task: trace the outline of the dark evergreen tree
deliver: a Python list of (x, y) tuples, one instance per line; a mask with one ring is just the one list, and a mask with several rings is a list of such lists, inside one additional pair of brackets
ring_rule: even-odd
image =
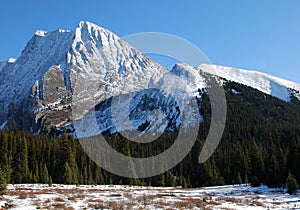
[(21, 136), (17, 137), (16, 142), (15, 148), (13, 156), (13, 161), (12, 163), (13, 167), (12, 174), (12, 178), (11, 178), (13, 183), (19, 183), (28, 182), (28, 176), (29, 172), (28, 167), (28, 150), (27, 139), (26, 141), (25, 137), (19, 137)]
[(6, 190), (7, 182), (5, 173), (0, 169), (0, 196), (4, 195), (6, 192)]
[(287, 188), (288, 188), (287, 192), (291, 195), (296, 194), (299, 187), (296, 179), (289, 171), (289, 174), (286, 181), (287, 183)]
[(268, 153), (266, 163), (266, 172), (265, 183), (270, 187), (276, 187), (281, 186), (279, 185), (283, 183), (280, 183), (280, 170), (278, 161), (276, 156), (275, 147), (273, 143), (271, 142), (270, 148), (268, 149)]
[(68, 162), (66, 162), (64, 166), (63, 181), (64, 184), (74, 184), (74, 182), (71, 168), (70, 167)]
[(48, 170), (46, 164), (44, 164), (42, 169), (39, 171), (41, 171), (40, 178), (40, 182), (43, 183), (49, 183), (49, 175)]
[(174, 177), (174, 176), (171, 171), (167, 171), (166, 174), (165, 182), (165, 186), (170, 187), (175, 187), (176, 183), (176, 181)]
[(259, 187), (262, 181), (265, 169), (264, 162), (261, 150), (258, 147), (255, 140), (253, 138), (252, 141), (252, 146), (250, 150), (250, 175), (251, 173), (250, 178), (251, 176), (250, 182), (252, 187)]

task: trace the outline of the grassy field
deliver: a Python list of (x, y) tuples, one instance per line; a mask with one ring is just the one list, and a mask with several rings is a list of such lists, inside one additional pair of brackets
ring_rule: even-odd
[(285, 189), (271, 189), (264, 186), (254, 188), (245, 185), (202, 188), (194, 189), (151, 187), (122, 186), (116, 185), (109, 185), (88, 186), (82, 185), (78, 186), (70, 185), (59, 185), (53, 184), (50, 188), (48, 185), (36, 184), (22, 184), (18, 185), (8, 185), (7, 193), (0, 202), (0, 205), (9, 209), (103, 209), (182, 209), (275, 209), (300, 209), (300, 196), (291, 196), (285, 193)]

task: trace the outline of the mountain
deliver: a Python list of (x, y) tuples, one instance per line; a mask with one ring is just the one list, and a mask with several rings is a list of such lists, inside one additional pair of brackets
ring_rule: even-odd
[[(146, 88), (157, 81), (167, 70), (138, 51), (122, 40), (113, 33), (94, 24), (87, 22), (80, 22), (78, 26), (74, 31), (60, 30), (51, 32), (37, 31), (23, 51), (21, 56), (14, 63), (6, 62), (1, 62), (0, 75), (1, 80), (6, 82), (0, 84), (1, 93), (0, 98), (1, 106), (0, 123), (1, 127), (16, 127), (36, 131), (40, 128), (43, 130), (48, 130), (52, 127), (68, 126), (71, 122), (72, 96), (76, 95), (76, 99), (81, 101), (82, 97), (93, 96), (93, 101), (98, 102), (108, 97), (139, 90)], [(84, 94), (84, 88), (89, 87), (89, 94)], [(84, 99), (88, 102), (88, 97)], [(89, 108), (87, 104), (85, 108)]]
[[(150, 115), (149, 110), (160, 109), (167, 113), (167, 122), (157, 130), (162, 130), (166, 125), (170, 131), (180, 125), (178, 106), (173, 98), (167, 98), (157, 90), (157, 84), (166, 89), (175, 88), (177, 84), (163, 78), (169, 71), (140, 52), (111, 32), (92, 23), (82, 21), (74, 31), (64, 30), (58, 30), (50, 32), (37, 31), (27, 45), (18, 59), (0, 62), (0, 78), (2, 82), (0, 86), (0, 128), (16, 128), (29, 130), (33, 132), (38, 132), (64, 128), (74, 129), (72, 123), (81, 118), (95, 108), (97, 121), (100, 132), (109, 131), (113, 133), (120, 129), (126, 130), (134, 128), (143, 131), (151, 128), (148, 119)], [(207, 85), (207, 75), (212, 76), (224, 83), (235, 82), (253, 88), (262, 93), (273, 96), (287, 102), (300, 98), (300, 85), (263, 73), (207, 64), (197, 67), (193, 67), (186, 64), (177, 64), (170, 72), (182, 79), (187, 83), (186, 91), (191, 99), (196, 97), (201, 98), (201, 92)], [(111, 107), (112, 97), (128, 98), (131, 93), (138, 93), (132, 102), (122, 103), (116, 108), (119, 113), (131, 106), (129, 116), (133, 125), (116, 129), (111, 116)], [(198, 117), (202, 121), (200, 114), (191, 113), (188, 118)], [(118, 121), (126, 121), (125, 117), (121, 113), (118, 117)], [(237, 95), (239, 91), (233, 89)]]
[[(37, 31), (25, 48), (19, 58), (0, 62), (0, 129), (13, 128), (23, 129), (31, 132), (12, 130), (0, 130), (0, 167), (7, 175), (8, 183), (52, 183), (83, 184), (138, 184), (160, 186), (200, 187), (214, 185), (250, 183), (257, 186), (261, 183), (274, 187), (283, 187), (290, 172), (300, 184), (300, 170), (299, 166), (300, 154), (300, 116), (299, 85), (264, 73), (206, 64), (196, 67), (185, 64), (177, 64), (169, 71), (123, 41), (115, 34), (94, 24), (81, 21), (74, 31), (60, 30), (51, 32)], [(128, 179), (102, 169), (93, 162), (93, 157), (88, 155), (82, 141), (64, 133), (65, 129), (69, 132), (85, 139), (88, 144), (94, 135), (102, 133), (106, 143), (119, 153), (124, 154), (115, 166), (137, 174), (143, 172), (139, 168), (139, 163), (134, 166), (132, 160), (126, 161), (125, 156), (140, 158), (156, 157), (176, 145), (180, 148), (169, 157), (175, 161), (179, 155), (187, 152), (186, 157), (173, 168), (169, 168), (169, 164), (156, 165), (155, 169), (169, 169), (166, 173), (144, 179)], [(208, 151), (214, 154), (200, 165), (202, 150), (208, 145), (214, 145), (208, 138), (210, 134), (217, 136), (218, 132), (210, 132), (211, 125), (226, 127), (216, 150), (210, 146)], [(212, 102), (211, 91), (212, 77), (225, 90), (226, 106), (216, 106)], [(131, 135), (131, 131), (136, 134), (151, 132), (149, 138), (156, 141), (137, 143), (137, 139), (127, 138), (127, 134)], [(106, 148), (92, 143), (96, 156), (104, 156), (102, 164), (111, 158)], [(214, 122), (213, 106), (220, 113), (226, 111), (226, 124)], [(196, 102), (196, 107), (183, 113), (181, 107)], [(183, 126), (192, 136), (180, 136), (180, 130)], [(192, 130), (194, 123), (200, 127), (197, 131)], [(77, 124), (83, 124), (81, 132), (78, 128)], [(35, 133), (48, 133), (52, 137)], [(194, 137), (193, 144), (186, 145)]]

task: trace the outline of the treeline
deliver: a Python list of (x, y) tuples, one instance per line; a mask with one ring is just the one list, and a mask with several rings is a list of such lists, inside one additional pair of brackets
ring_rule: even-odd
[[(265, 184), (271, 187), (277, 187), (284, 186), (288, 183), (300, 183), (300, 106), (292, 103), (287, 103), (254, 90), (250, 88), (233, 83), (228, 83), (225, 88), (228, 105), (228, 111), (225, 132), (218, 148), (210, 159), (203, 164), (198, 164), (198, 157), (204, 143), (210, 123), (210, 107), (208, 95), (203, 94), (199, 100), (200, 110), (205, 120), (201, 125), (198, 137), (192, 150), (183, 161), (171, 170), (158, 176), (144, 179), (129, 179), (114, 175), (102, 169), (89, 159), (79, 143), (73, 136), (65, 133), (60, 137), (43, 135), (36, 135), (23, 131), (0, 131), (0, 168), (6, 175), (7, 183), (46, 183), (83, 184), (125, 184), (140, 185), (196, 187), (216, 185), (250, 183), (254, 186)], [(175, 134), (164, 133), (154, 144), (142, 144), (137, 145), (124, 139), (120, 136), (107, 136), (107, 141), (119, 152), (136, 157), (147, 157), (159, 154), (172, 145)], [(242, 94), (236, 94), (237, 90)]]
[[(172, 186), (195, 187), (216, 185), (250, 183), (256, 187), (262, 183), (272, 187), (280, 187), (285, 185), (289, 173), (296, 177), (297, 182), (300, 183), (300, 172), (299, 168), (300, 154), (300, 141), (296, 140), (285, 146), (279, 141), (275, 141), (270, 137), (268, 146), (264, 148), (258, 146), (258, 143), (254, 138), (243, 144), (239, 142), (227, 144), (223, 143), (218, 148), (213, 157), (203, 164), (198, 163), (198, 156), (204, 142), (198, 139), (193, 149), (190, 153), (178, 166), (162, 175), (145, 179), (129, 179), (116, 176), (107, 172), (99, 167), (87, 157), (86, 153), (82, 149), (78, 141), (71, 136), (65, 136), (60, 138), (43, 135), (33, 135), (27, 132), (13, 131), (0, 131), (0, 152), (1, 170), (5, 172), (8, 183), (46, 183), (50, 184), (54, 183), (75, 184), (128, 184), (139, 185)], [(115, 137), (112, 141), (119, 142), (124, 140)], [(127, 152), (133, 154), (127, 145)]]

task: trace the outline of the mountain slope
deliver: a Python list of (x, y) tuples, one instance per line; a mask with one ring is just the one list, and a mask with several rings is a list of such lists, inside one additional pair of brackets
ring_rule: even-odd
[[(52, 65), (57, 65), (62, 62), (65, 58), (64, 54), (68, 51), (68, 45), (72, 43), (73, 32), (59, 30), (54, 32), (44, 33), (38, 31), (28, 43), (19, 58), (13, 63), (7, 63), (0, 73), (1, 80), (6, 82), (0, 84), (1, 96), (0, 94), (1, 108), (1, 120), (0, 124), (5, 123), (8, 118), (8, 111), (15, 112), (16, 108), (19, 112), (13, 115), (23, 114), (27, 115), (27, 118), (31, 118), (26, 113), (34, 111), (35, 97), (32, 88), (35, 84), (38, 87), (41, 82), (43, 76)], [(12, 120), (11, 123), (14, 124), (19, 123)], [(22, 119), (14, 119), (18, 121)], [(23, 123), (30, 123), (27, 121)]]
[(291, 100), (291, 95), (299, 99), (300, 97), (300, 84), (295, 83), (290, 81), (257, 71), (246, 70), (229, 67), (215, 65), (209, 64), (203, 64), (197, 67), (190, 66), (186, 64), (178, 64), (173, 67), (172, 72), (177, 75), (182, 76), (188, 80), (191, 85), (201, 87), (206, 86), (204, 77), (208, 74), (208, 75), (217, 77), (218, 79), (235, 82), (255, 89), (266, 94), (270, 95), (285, 101), (288, 102)]
[(236, 82), (244, 85), (249, 86), (262, 92), (280, 99), (286, 101), (290, 101), (291, 94), (300, 99), (300, 84), (299, 84), (286, 80), (267, 74), (261, 72), (246, 70), (239, 69), (231, 67), (220, 66), (216, 65), (203, 64), (197, 68), (208, 73), (212, 74), (230, 81)]
[[(13, 63), (1, 62), (0, 79), (5, 82), (0, 84), (1, 95), (0, 93), (1, 111), (0, 126), (6, 124), (10, 127), (17, 127), (33, 130), (38, 130), (41, 124), (42, 129), (49, 129), (54, 126), (58, 127), (70, 124), (71, 120), (71, 103), (72, 99), (71, 95), (76, 95), (76, 100), (84, 100), (89, 101), (88, 96), (93, 97), (92, 102), (96, 104), (110, 96), (114, 96), (123, 93), (140, 90), (149, 86), (156, 82), (167, 70), (132, 47), (111, 32), (96, 25), (88, 22), (80, 22), (77, 28), (73, 31), (58, 30), (53, 32), (38, 31), (28, 43), (21, 56)], [(89, 103), (84, 106), (89, 110)], [(37, 128), (34, 124), (38, 124)], [(88, 95), (86, 92), (88, 88)]]

